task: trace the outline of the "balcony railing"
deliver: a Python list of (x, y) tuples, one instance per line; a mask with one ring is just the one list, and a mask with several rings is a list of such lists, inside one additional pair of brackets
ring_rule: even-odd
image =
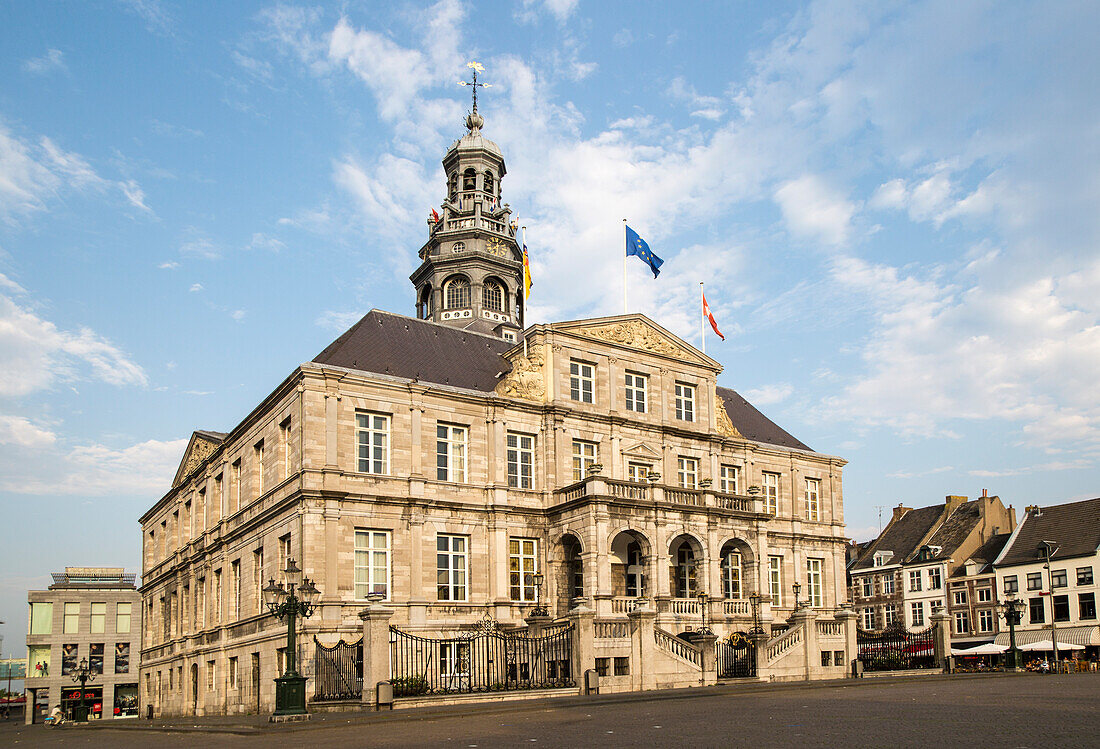
[(762, 512), (760, 501), (749, 496), (729, 494), (709, 489), (691, 489), (656, 484), (626, 481), (596, 476), (590, 476), (580, 481), (555, 491), (555, 503), (563, 503), (585, 498), (608, 497), (616, 499), (644, 502), (664, 503), (687, 506), (717, 508), (742, 513), (758, 514)]

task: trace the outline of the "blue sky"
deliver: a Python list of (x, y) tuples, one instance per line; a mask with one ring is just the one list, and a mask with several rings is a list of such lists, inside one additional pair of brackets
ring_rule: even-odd
[(619, 313), (623, 216), (666, 262), (656, 282), (641, 262), (631, 265), (631, 307), (697, 343), (699, 279), (728, 340), (708, 339), (708, 351), (727, 367), (721, 378), (811, 447), (846, 457), (846, 512), (851, 535), (865, 539), (877, 530), (879, 506), (924, 505), (987, 488), (1018, 507), (1097, 496), (1100, 412), (1094, 373), (1100, 368), (1100, 146), (1096, 48), (1100, 12), (1094, 4), (993, 2), (627, 3), (556, 0), (504, 3), (345, 3), (333, 6), (100, 0), (81, 4), (7, 3), (0, 10), (0, 498), (7, 533), (0, 565), (0, 610), (7, 651), (22, 652), (27, 591), (66, 565), (140, 565), (137, 517), (165, 491), (192, 428), (228, 430), (282, 379), (371, 307), (413, 314), (412, 272), (430, 208), (443, 200), (442, 153), (461, 132), (468, 91), (456, 85), (471, 58), (486, 65), (485, 132), (506, 154), (505, 199), (526, 225), (535, 279), (530, 314), (541, 321)]

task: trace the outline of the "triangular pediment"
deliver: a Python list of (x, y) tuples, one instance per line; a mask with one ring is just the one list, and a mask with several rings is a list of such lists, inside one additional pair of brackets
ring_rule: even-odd
[(639, 442), (633, 446), (622, 450), (622, 454), (626, 456), (656, 460), (661, 458), (661, 454), (660, 450), (654, 448), (643, 442)]
[(574, 335), (633, 351), (642, 351), (695, 364), (717, 371), (721, 370), (721, 365), (694, 347), (641, 314), (631, 314), (611, 317), (556, 323), (550, 325), (555, 331)]
[(203, 461), (211, 455), (224, 439), (225, 435), (217, 432), (203, 431), (196, 431), (192, 435), (176, 473), (172, 484), (173, 488), (180, 485)]

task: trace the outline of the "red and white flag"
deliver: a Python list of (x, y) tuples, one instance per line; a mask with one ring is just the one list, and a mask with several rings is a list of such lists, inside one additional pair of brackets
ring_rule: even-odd
[(704, 294), (702, 296), (703, 314), (708, 320), (715, 333), (724, 341), (725, 337), (720, 331)]
[(435, 209), (433, 208), (431, 211), (432, 219), (434, 223), (438, 223), (441, 220), (439, 215)]

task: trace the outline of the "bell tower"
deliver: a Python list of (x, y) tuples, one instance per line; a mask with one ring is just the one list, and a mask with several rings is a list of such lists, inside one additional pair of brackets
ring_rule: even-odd
[(498, 145), (480, 134), (485, 122), (477, 108), (477, 88), (492, 85), (479, 82), (477, 76), (483, 69), (479, 63), (471, 62), (472, 80), (459, 82), (473, 89), (473, 105), (465, 120), (467, 133), (451, 145), (442, 161), (446, 177), (446, 199), (441, 205), (441, 214), (433, 210), (428, 219), (428, 239), (419, 252), (421, 264), (410, 278), (416, 290), (416, 310), (418, 318), (517, 341), (524, 324), (522, 249), (517, 243), (516, 230), (510, 223), (511, 207), (501, 202), (501, 182), (506, 173), (504, 158)]

